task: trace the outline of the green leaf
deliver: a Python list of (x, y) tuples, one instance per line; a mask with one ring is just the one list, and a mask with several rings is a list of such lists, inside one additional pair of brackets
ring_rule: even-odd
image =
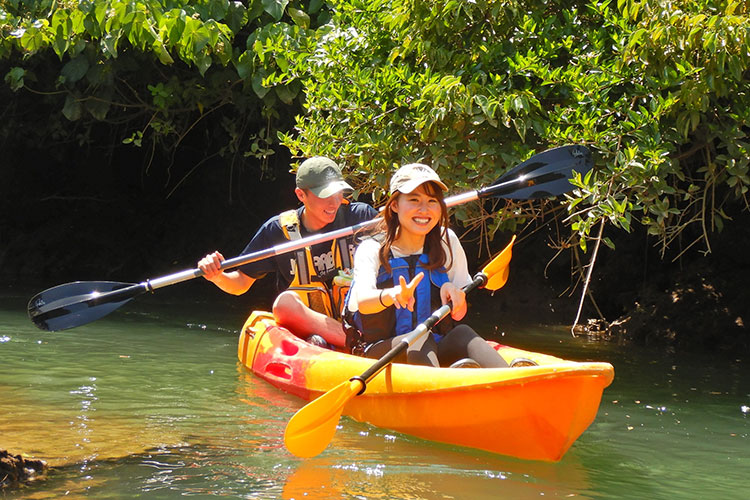
[(309, 4), (309, 12), (314, 14), (318, 12), (324, 4), (324, 0), (311, 0)]
[(168, 34), (168, 37), (172, 44), (176, 44), (180, 42), (183, 35), (186, 31), (187, 25), (185, 11), (179, 11), (179, 14), (175, 17), (168, 19), (164, 25)]
[(95, 3), (94, 13), (95, 19), (101, 28), (104, 28), (104, 23), (106, 19), (108, 7), (109, 2), (100, 2)]
[[(230, 1), (229, 6), (224, 21), (233, 33), (239, 32), (245, 22), (245, 17), (247, 13), (246, 7), (239, 1)], [(257, 0), (249, 0), (253, 3), (257, 3)]]
[(252, 76), (253, 70), (253, 53), (249, 50), (245, 50), (237, 59), (235, 63), (235, 67), (238, 74), (241, 79), (246, 79)]
[(198, 68), (201, 75), (203, 76), (207, 70), (208, 70), (212, 63), (212, 59), (210, 55), (204, 54), (200, 54), (195, 57), (195, 63)]
[(724, 223), (721, 217), (713, 217), (713, 221), (716, 228), (718, 232), (722, 232), (722, 231), (724, 227)]
[(52, 45), (53, 49), (60, 59), (60, 61), (68, 48), (72, 29), (72, 21), (65, 10), (56, 10), (52, 16), (51, 27), (53, 34)]
[(264, 5), (262, 0), (249, 0), (250, 4), (247, 11), (247, 18), (248, 22), (252, 21), (258, 18), (263, 14), (264, 10)]
[(24, 32), (20, 39), (20, 44), (23, 49), (27, 51), (32, 53), (36, 52), (44, 46), (44, 40), (42, 32), (37, 27), (31, 27)]
[(108, 33), (103, 37), (102, 42), (103, 49), (102, 51), (105, 55), (110, 56), (113, 58), (117, 58), (117, 44), (119, 37), (119, 33)]
[(105, 120), (108, 112), (111, 106), (110, 102), (108, 100), (98, 99), (95, 99), (86, 101), (85, 108), (96, 120), (101, 121)]
[(81, 104), (72, 94), (68, 94), (66, 98), (64, 106), (62, 110), (63, 115), (70, 121), (75, 121), (80, 119), (82, 112), (82, 108)]
[(160, 62), (165, 65), (169, 65), (174, 63), (173, 59), (166, 48), (162, 42), (156, 41), (152, 46), (152, 48), (156, 54)]
[(207, 29), (203, 26), (202, 26), (192, 32), (193, 50), (193, 54), (194, 56), (202, 52), (209, 43), (211, 37)]
[(310, 24), (310, 17), (304, 12), (300, 10), (289, 7), (287, 11), (295, 24), (305, 29), (309, 28)]
[(263, 86), (263, 79), (267, 76), (267, 72), (263, 68), (259, 68), (252, 76), (252, 87), (255, 93), (258, 97), (262, 99), (267, 95), (271, 88)]
[(52, 47), (54, 51), (58, 56), (59, 59), (62, 60), (64, 55), (67, 50), (69, 46), (68, 37), (58, 32), (55, 35), (52, 41)]
[(89, 68), (89, 63), (87, 57), (84, 55), (80, 55), (73, 58), (64, 65), (61, 71), (61, 74), (64, 78), (65, 83), (72, 84), (78, 81), (85, 76)]
[(628, 215), (628, 216), (618, 218), (619, 223), (627, 232), (631, 232), (631, 228), (630, 223), (631, 225), (629, 214)]
[(277, 21), (281, 19), (288, 4), (290, 0), (262, 0), (263, 9)]
[(27, 71), (20, 67), (14, 67), (5, 75), (5, 80), (9, 85), (14, 92), (24, 87), (24, 77)]

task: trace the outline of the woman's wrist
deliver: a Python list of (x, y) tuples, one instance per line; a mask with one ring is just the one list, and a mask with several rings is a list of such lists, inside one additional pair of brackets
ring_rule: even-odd
[(388, 307), (383, 300), (383, 295), (385, 291), (385, 289), (381, 289), (378, 296), (379, 301), (381, 305), (384, 309)]

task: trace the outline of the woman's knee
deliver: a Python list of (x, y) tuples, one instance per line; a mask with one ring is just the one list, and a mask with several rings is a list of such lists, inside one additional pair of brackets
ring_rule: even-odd
[(456, 326), (446, 335), (444, 340), (450, 343), (455, 342), (459, 342), (465, 344), (474, 339), (480, 336), (468, 325), (464, 324), (460, 324)]
[(438, 345), (438, 355), (441, 365), (447, 366), (460, 359), (470, 357), (470, 345), (478, 341), (485, 342), (469, 325), (461, 324), (455, 327), (445, 335)]
[(440, 346), (445, 348), (440, 352), (442, 362), (452, 362), (464, 357), (469, 357), (478, 363), (482, 368), (488, 368), (507, 367), (508, 365), (499, 353), (492, 347), (468, 325), (459, 325), (446, 336), (447, 343), (444, 347), (442, 341)]

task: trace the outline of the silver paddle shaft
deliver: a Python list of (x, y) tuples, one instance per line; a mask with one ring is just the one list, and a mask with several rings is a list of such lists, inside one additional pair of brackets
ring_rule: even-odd
[[(267, 249), (239, 256), (223, 261), (221, 265), (221, 270), (227, 270), (247, 264), (294, 251), (336, 239), (344, 238), (375, 225), (380, 218), (371, 219), (354, 225), (325, 233), (317, 234), (296, 240), (292, 240)], [(139, 283), (146, 291), (152, 291), (167, 286), (190, 280), (199, 277), (205, 274), (198, 268), (183, 271)], [(473, 201), (479, 198), (477, 190), (445, 198), (445, 204), (450, 207)]]

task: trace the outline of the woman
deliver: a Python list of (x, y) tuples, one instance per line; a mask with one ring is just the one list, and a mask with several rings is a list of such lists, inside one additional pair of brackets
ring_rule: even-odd
[(406, 350), (405, 359), (408, 363), (435, 366), (447, 366), (470, 358), (481, 367), (507, 367), (505, 360), (466, 324), (454, 324), (465, 316), (467, 308), (463, 286), (471, 282), (464, 251), (455, 233), (448, 228), (449, 220), (442, 194), (448, 189), (434, 170), (425, 165), (416, 163), (402, 166), (393, 176), (390, 183), (390, 197), (383, 212), (383, 219), (376, 234), (359, 245), (354, 258), (353, 283), (346, 300), (347, 344), (354, 353), (379, 359), (421, 322), (427, 319), (433, 310), (450, 301), (452, 305), (451, 317), (438, 324), (431, 335), (425, 335)]

